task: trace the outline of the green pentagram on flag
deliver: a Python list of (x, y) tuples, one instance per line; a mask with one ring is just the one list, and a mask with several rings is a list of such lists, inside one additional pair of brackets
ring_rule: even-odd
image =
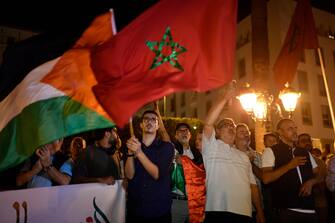
[[(151, 66), (150, 69), (153, 69), (157, 67), (166, 62), (168, 62), (174, 67), (182, 71), (184, 70), (182, 66), (179, 64), (178, 59), (178, 55), (187, 51), (184, 47), (177, 43), (173, 41), (172, 36), (170, 29), (170, 27), (167, 27), (161, 41), (146, 41), (146, 45), (150, 48), (149, 49), (155, 53), (155, 57)], [(168, 55), (164, 55), (162, 51), (164, 46), (165, 47), (170, 47), (172, 52)]]

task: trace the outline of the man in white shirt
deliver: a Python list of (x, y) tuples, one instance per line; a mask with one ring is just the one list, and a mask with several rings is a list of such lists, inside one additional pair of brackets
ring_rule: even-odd
[[(257, 188), (249, 159), (247, 155), (234, 147), (235, 131), (235, 124), (233, 120), (229, 119), (222, 119), (214, 128), (214, 124), (228, 100), (234, 95), (234, 87), (232, 82), (227, 90), (226, 94), (211, 108), (205, 120), (203, 134), (203, 158), (206, 171), (206, 193), (205, 222), (251, 222), (252, 208), (252, 204), (251, 200), (255, 201), (257, 196), (255, 192), (252, 188)], [(258, 222), (264, 222), (264, 216), (259, 215)], [(258, 197), (258, 205), (259, 203), (259, 195)]]
[(262, 158), (263, 183), (267, 184), (272, 183), (270, 186), (272, 203), (276, 217), (275, 218), (281, 223), (317, 222), (317, 217), (315, 213), (313, 196), (311, 194), (313, 186), (320, 180), (314, 176), (318, 171), (317, 165), (314, 159), (307, 150), (294, 146), (298, 139), (296, 123), (289, 119), (281, 119), (277, 125), (277, 129), (280, 139), (278, 144), (264, 150)]

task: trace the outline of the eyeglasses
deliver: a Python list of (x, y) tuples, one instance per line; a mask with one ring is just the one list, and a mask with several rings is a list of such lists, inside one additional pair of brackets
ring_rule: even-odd
[(146, 122), (156, 122), (157, 120), (157, 118), (155, 117), (143, 117), (143, 121)]
[(220, 123), (217, 127), (219, 129), (224, 128), (222, 127), (227, 128), (234, 128), (237, 126), (233, 123), (231, 122), (224, 122)]

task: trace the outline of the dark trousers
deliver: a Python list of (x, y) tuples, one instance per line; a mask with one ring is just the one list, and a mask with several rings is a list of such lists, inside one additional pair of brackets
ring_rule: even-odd
[(139, 216), (134, 215), (130, 213), (127, 213), (126, 220), (127, 223), (171, 223), (171, 212), (167, 212), (169, 213), (163, 215), (159, 217), (153, 218), (146, 218)]
[(279, 209), (281, 210), (276, 209), (275, 211), (274, 209), (274, 222), (279, 223), (318, 223), (317, 213), (303, 213), (287, 209)]
[(214, 211), (212, 212), (205, 212), (205, 218), (204, 223), (217, 223), (221, 222), (228, 223), (250, 223), (252, 222), (252, 218), (248, 216), (242, 215), (237, 214), (229, 212), (218, 212)]

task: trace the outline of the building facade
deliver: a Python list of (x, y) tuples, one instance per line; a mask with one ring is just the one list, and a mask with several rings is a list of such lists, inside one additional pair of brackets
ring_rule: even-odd
[[(305, 50), (300, 60), (295, 78), (291, 86), (302, 93), (292, 119), (297, 123), (299, 133), (309, 133), (313, 138), (314, 145), (319, 148), (324, 149), (327, 145), (334, 148), (334, 131), (321, 70), (319, 58), (316, 50)], [(272, 79), (272, 67), (279, 53), (286, 35), (295, 7), (295, 1), (289, 0), (270, 0), (268, 3), (268, 28), (270, 63), (270, 84), (268, 91), (276, 97), (281, 89), (276, 89)], [(318, 39), (323, 55), (330, 93), (333, 106), (335, 105), (335, 15), (315, 8), (313, 8), (313, 13), (315, 22), (318, 32)], [(171, 116), (204, 118), (208, 110), (223, 90), (214, 90), (214, 91), (203, 93), (188, 92), (178, 93), (168, 96), (166, 102), (166, 115)], [(252, 69), (251, 36), (251, 17), (250, 15), (238, 23), (237, 44), (235, 71), (234, 77), (239, 84), (247, 82), (252, 85), (253, 81)], [(248, 124), (253, 131), (255, 122), (242, 110), (238, 100), (234, 100), (228, 104), (222, 115), (234, 118), (238, 122), (244, 122)], [(280, 115), (272, 114), (272, 131)]]

